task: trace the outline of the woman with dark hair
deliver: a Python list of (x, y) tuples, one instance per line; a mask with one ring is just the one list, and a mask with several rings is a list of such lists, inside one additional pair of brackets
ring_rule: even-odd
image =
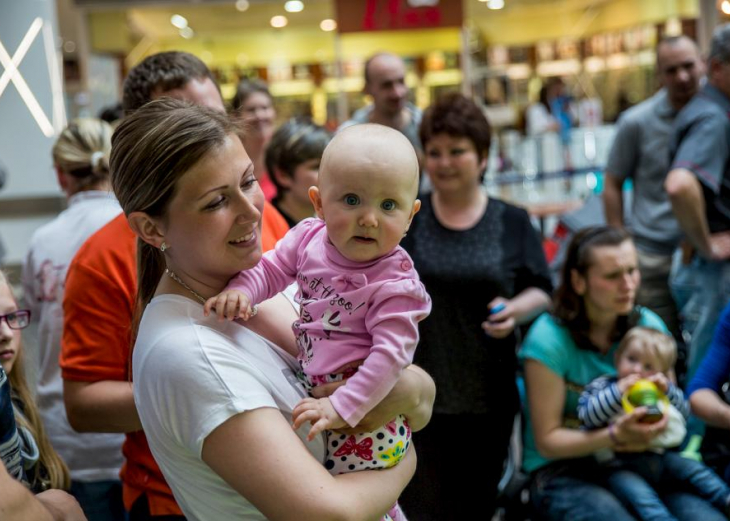
[[(292, 409), (306, 394), (296, 376), (295, 344), (290, 325), (297, 316), (289, 301), (280, 295), (260, 305), (257, 315), (243, 325), (202, 316), (205, 299), (219, 293), (233, 276), (256, 265), (261, 257), (261, 213), (264, 199), (253, 172), (253, 164), (242, 145), (237, 125), (221, 113), (175, 100), (155, 100), (123, 120), (114, 135), (111, 159), (112, 185), (138, 241), (138, 309), (144, 313), (138, 325), (132, 363), (135, 405), (150, 447), (187, 520), (233, 519), (262, 520), (379, 519), (391, 507), (415, 470), (415, 457), (407, 455), (395, 468), (332, 477), (323, 466), (324, 444), (321, 436), (307, 441), (308, 425), (294, 431), (291, 426)], [(428, 422), (433, 385), (422, 371), (409, 368), (395, 387), (396, 398), (384, 400), (373, 422), (384, 424), (397, 412), (407, 415), (414, 430)]]
[[(556, 290), (552, 313), (540, 316), (529, 331), (520, 351), (520, 359), (524, 361), (528, 405), (525, 415), (523, 468), (533, 476), (531, 499), (542, 520), (570, 520), (620, 521), (636, 519), (628, 506), (624, 506), (606, 487), (606, 478), (594, 454), (602, 450), (641, 452), (647, 450), (651, 442), (667, 425), (666, 417), (654, 424), (642, 423), (647, 408), (640, 407), (623, 416), (607, 427), (594, 430), (581, 430), (577, 412), (578, 400), (584, 386), (600, 376), (616, 374), (614, 356), (619, 343), (628, 330), (635, 324), (668, 332), (661, 319), (648, 309), (635, 306), (635, 295), (640, 281), (634, 244), (625, 230), (608, 227), (583, 229), (574, 236), (568, 248), (560, 287)], [(677, 492), (659, 495), (676, 520), (717, 520), (725, 518), (709, 504), (698, 496)]]
[(296, 119), (292, 118), (277, 129), (267, 147), (265, 157), (267, 170), (271, 180), (276, 187), (276, 195), (271, 202), (285, 219), (290, 227), (294, 227), (298, 222), (315, 214), (309, 195), (309, 188), (317, 184), (320, 161), (325, 148), (331, 139), (330, 133), (324, 128), (306, 119)]
[(244, 146), (254, 164), (254, 171), (265, 197), (268, 202), (276, 195), (276, 188), (267, 172), (264, 157), (266, 147), (274, 131), (274, 121), (276, 117), (276, 111), (273, 104), (273, 99), (266, 84), (260, 80), (242, 79), (237, 86), (235, 95), (231, 102), (233, 111), (242, 118), (246, 125), (244, 134), (242, 138)]
[[(550, 277), (539, 239), (525, 211), (487, 195), (482, 182), (490, 145), (490, 128), (482, 111), (475, 103), (459, 94), (450, 94), (441, 98), (424, 113), (420, 132), (425, 154), (425, 167), (434, 190), (421, 198), (422, 206), (402, 244), (411, 255), (422, 280), (433, 300), (433, 314), (420, 324), (420, 342), (415, 359), (435, 378), (438, 393), (430, 427), (413, 437), (420, 457), (417, 473), (402, 500), (404, 511), (415, 519), (469, 519), (477, 510), (489, 519), (494, 509), (497, 490), (519, 401), (515, 380), (517, 339), (515, 329), (543, 311), (549, 305)], [(455, 449), (462, 433), (483, 431), (489, 425), (490, 444), (477, 448), (478, 441), (470, 438), (466, 450)], [(480, 480), (469, 478), (477, 468)]]

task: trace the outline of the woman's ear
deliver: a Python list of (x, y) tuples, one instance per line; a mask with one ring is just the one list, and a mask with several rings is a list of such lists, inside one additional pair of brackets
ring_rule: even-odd
[(143, 212), (132, 212), (127, 219), (130, 226), (134, 233), (145, 242), (156, 248), (160, 248), (164, 240), (164, 232), (159, 225), (159, 222)]
[(570, 274), (571, 276), (571, 284), (575, 293), (581, 296), (585, 295), (586, 287), (586, 281), (584, 276), (580, 274), (577, 270), (573, 269)]
[(324, 214), (322, 206), (321, 196), (318, 187), (313, 186), (309, 188), (308, 193), (316, 214), (320, 219), (324, 220)]

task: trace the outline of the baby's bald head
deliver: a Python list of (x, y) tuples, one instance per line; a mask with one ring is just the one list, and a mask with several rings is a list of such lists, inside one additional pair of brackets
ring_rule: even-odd
[(346, 176), (356, 172), (380, 172), (392, 183), (406, 183), (412, 193), (413, 199), (417, 197), (420, 170), (416, 153), (411, 143), (401, 132), (386, 126), (368, 123), (355, 125), (346, 128), (337, 133), (325, 149), (320, 166), (318, 186), (322, 190), (326, 190), (329, 184), (337, 185), (339, 176)]

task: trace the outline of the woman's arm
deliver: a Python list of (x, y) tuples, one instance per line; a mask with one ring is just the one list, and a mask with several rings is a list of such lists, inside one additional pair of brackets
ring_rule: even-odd
[(554, 459), (571, 458), (585, 456), (607, 447), (624, 451), (644, 451), (648, 446), (649, 442), (665, 428), (667, 421), (667, 417), (652, 425), (638, 423), (646, 412), (644, 408), (638, 408), (631, 413), (618, 418), (612, 427), (589, 431), (565, 428), (562, 424), (566, 389), (563, 379), (537, 360), (527, 359), (525, 363), (525, 376), (529, 406), (533, 425), (533, 432), (538, 451), (544, 457)]
[(712, 343), (688, 387), (687, 392), (690, 398), (691, 409), (694, 414), (711, 425), (722, 428), (730, 429), (730, 406), (720, 397), (719, 393), (730, 372), (730, 305), (728, 305), (722, 313), (715, 332)]
[(550, 304), (550, 297), (544, 290), (530, 286), (511, 299), (505, 299), (501, 297), (497, 297), (488, 304), (490, 309), (501, 303), (505, 306), (502, 310), (489, 316), (482, 326), (486, 333), (495, 338), (503, 338), (510, 334), (516, 326), (528, 322), (547, 309)]
[(77, 501), (67, 493), (59, 490), (48, 490), (35, 496), (18, 481), (9, 475), (4, 465), (0, 462), (0, 488), (3, 492), (0, 496), (0, 518), (4, 521), (87, 521)]
[(692, 412), (710, 425), (725, 429), (730, 429), (730, 405), (724, 402), (716, 392), (707, 388), (703, 388), (692, 393), (690, 397), (690, 403)]
[[(413, 431), (418, 431), (424, 428), (430, 421), (436, 394), (435, 381), (422, 369), (414, 365), (410, 365), (402, 372), (401, 376), (392, 390), (375, 408), (370, 411), (354, 429), (343, 429), (344, 433), (357, 433), (375, 430), (385, 424), (399, 414), (403, 414), (408, 419), (409, 425)], [(318, 386), (313, 389), (312, 395), (317, 398), (322, 398), (330, 395), (346, 382), (342, 381)]]
[(64, 380), (64, 401), (69, 422), (74, 429), (79, 432), (99, 432), (120, 433), (133, 432), (143, 429), (134, 402), (132, 383), (127, 381), (118, 381), (106, 380), (94, 382), (88, 382)]
[(262, 408), (236, 415), (215, 429), (204, 441), (202, 459), (233, 488), (260, 510), (267, 519), (276, 520), (318, 521), (327, 520), (376, 520), (381, 518), (395, 502), (415, 471), (415, 451), (410, 450), (399, 464), (390, 469), (358, 472), (333, 477), (309, 453), (278, 410), (271, 408)]

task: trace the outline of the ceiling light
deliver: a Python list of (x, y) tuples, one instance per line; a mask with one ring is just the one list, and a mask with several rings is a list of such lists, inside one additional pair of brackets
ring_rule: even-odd
[(236, 0), (235, 5), (236, 9), (241, 12), (245, 12), (250, 6), (249, 1), (247, 0)]
[(285, 4), (284, 9), (288, 12), (301, 12), (304, 8), (304, 3), (299, 0), (288, 0)]
[(179, 33), (183, 38), (190, 39), (194, 36), (194, 31), (189, 27), (185, 27), (181, 29), (180, 29)]
[(728, 0), (724, 0), (721, 4), (720, 8), (723, 13), (727, 15), (730, 15), (730, 1)]
[(502, 9), (505, 5), (505, 4), (504, 0), (488, 0), (487, 2), (487, 6), (489, 9), (496, 10)]
[(284, 16), (283, 15), (279, 15), (271, 18), (270, 23), (272, 27), (277, 28), (281, 28), (285, 27), (288, 23), (288, 19)]
[(175, 15), (172, 15), (170, 20), (171, 24), (179, 29), (182, 29), (188, 26), (188, 22), (186, 18), (178, 14), (173, 14)]
[(320, 26), (321, 30), (328, 32), (335, 30), (337, 28), (337, 24), (335, 20), (331, 19), (326, 19), (321, 21)]

